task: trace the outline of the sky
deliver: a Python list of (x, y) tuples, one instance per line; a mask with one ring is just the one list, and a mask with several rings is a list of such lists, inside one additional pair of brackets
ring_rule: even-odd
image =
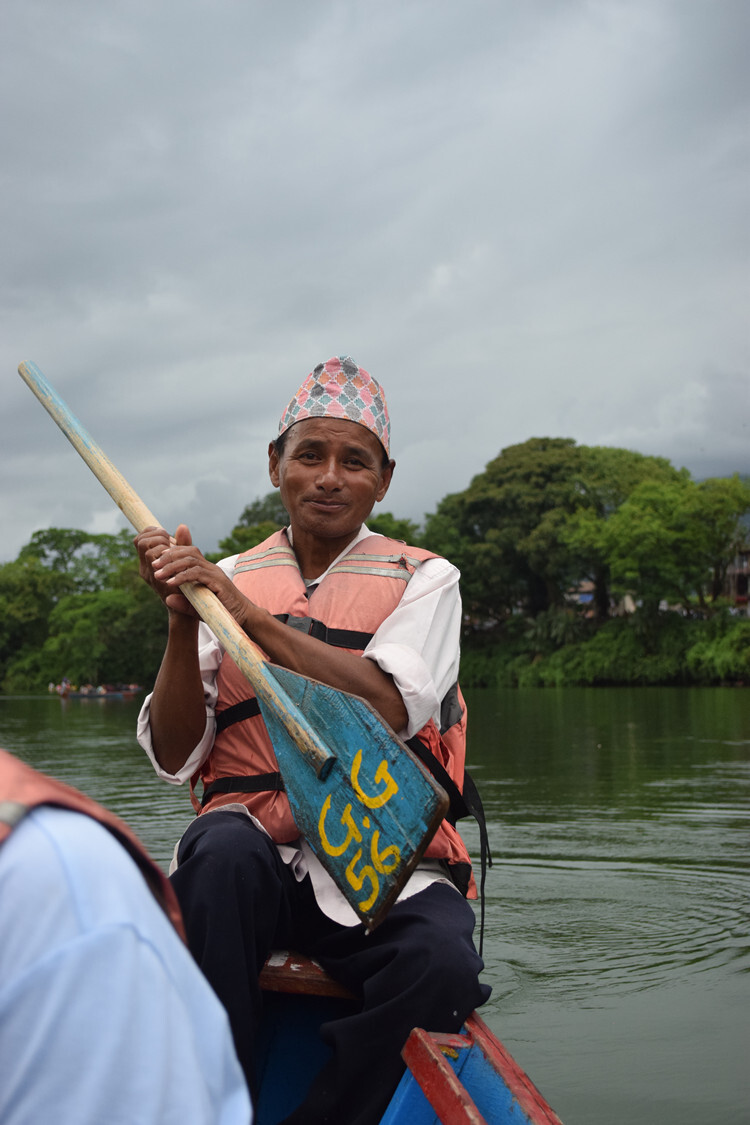
[(4, 0), (0, 13), (0, 225), (0, 562), (13, 559), (36, 530), (58, 526), (113, 533), (127, 522), (16, 373), (20, 361), (34, 361), (164, 526), (187, 522), (199, 547), (213, 551), (250, 502), (270, 491), (266, 452), (288, 400), (317, 362), (347, 353), (383, 384), (388, 398), (396, 472), (381, 509), (420, 524), (448, 493), (462, 491), (503, 448), (543, 435), (664, 456), (696, 477), (750, 473), (750, 5), (740, 0), (315, 0)]

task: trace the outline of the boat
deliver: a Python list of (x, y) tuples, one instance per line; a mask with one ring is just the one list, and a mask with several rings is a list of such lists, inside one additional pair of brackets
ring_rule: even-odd
[(132, 685), (114, 687), (107, 685), (96, 687), (84, 687), (80, 689), (69, 688), (64, 694), (60, 693), (62, 698), (71, 699), (102, 700), (130, 700), (143, 690), (140, 686)]
[[(407, 1068), (380, 1125), (562, 1125), (559, 1119), (537, 1088), (481, 1018), (473, 1012), (458, 1034), (437, 1034), (415, 1027), (402, 1052)], [(278, 1125), (301, 1101), (312, 1080), (329, 1054), (317, 1032), (322, 1022), (342, 1016), (357, 1006), (356, 998), (326, 974), (315, 962), (287, 950), (272, 954), (260, 976), (265, 1005), (258, 1063), (259, 1090), (255, 1108), (255, 1125)]]

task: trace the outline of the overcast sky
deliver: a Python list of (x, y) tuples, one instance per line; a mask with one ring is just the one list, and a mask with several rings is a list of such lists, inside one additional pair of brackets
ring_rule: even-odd
[(462, 490), (502, 448), (536, 436), (561, 436), (661, 455), (700, 476), (750, 472), (749, 250), (750, 8), (746, 0), (379, 0), (377, 4), (328, 0), (4, 0), (0, 10), (1, 168), (0, 351), (3, 385), (0, 418), (0, 561), (12, 559), (35, 530), (52, 526), (115, 532), (125, 521), (15, 372), (21, 360), (34, 360), (166, 527), (185, 521), (206, 551), (227, 534), (248, 502), (269, 492), (265, 452), (284, 406), (315, 363), (346, 352), (382, 382), (388, 395), (397, 471), (382, 509), (420, 522), (447, 493)]

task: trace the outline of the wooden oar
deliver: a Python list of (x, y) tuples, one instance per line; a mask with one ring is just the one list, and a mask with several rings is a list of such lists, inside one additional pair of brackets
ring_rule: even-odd
[[(296, 824), (369, 931), (380, 922), (415, 867), (446, 812), (449, 802), (442, 788), (365, 700), (267, 662), (216, 596), (205, 587), (191, 583), (179, 587), (253, 686), (270, 734)], [(137, 531), (160, 524), (34, 364), (22, 362), (18, 372)]]

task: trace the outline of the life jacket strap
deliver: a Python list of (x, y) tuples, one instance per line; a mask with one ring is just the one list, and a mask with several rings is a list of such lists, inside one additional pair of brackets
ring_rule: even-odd
[(483, 804), (475, 783), (468, 771), (464, 771), (463, 790), (458, 787), (442, 765), (430, 750), (418, 737), (414, 736), (405, 743), (430, 771), (449, 797), (449, 808), (445, 818), (455, 827), (456, 821), (470, 815), (476, 820), (480, 835), (480, 933), (479, 954), (482, 955), (485, 920), (486, 900), (485, 889), (487, 868), (493, 865)]
[[(340, 647), (363, 652), (372, 639), (373, 634), (361, 631), (329, 628), (322, 621), (308, 617), (298, 617), (287, 614), (277, 614), (276, 619), (292, 628), (310, 635), (334, 647)], [(259, 716), (260, 709), (257, 699), (253, 697), (226, 708), (216, 715), (216, 733), (218, 734), (235, 723)]]
[(213, 781), (204, 789), (201, 800), (201, 807), (205, 807), (208, 800), (216, 794), (241, 793), (254, 793), (270, 791), (284, 791), (285, 787), (282, 776), (279, 772), (233, 777), (222, 777)]
[(260, 712), (260, 707), (256, 697), (252, 697), (224, 709), (216, 714), (216, 733), (218, 734), (231, 725), (244, 720), (258, 716)]
[(309, 617), (300, 617), (288, 614), (276, 614), (276, 619), (294, 629), (309, 635), (334, 647), (339, 647), (362, 651), (366, 648), (372, 639), (374, 634), (362, 631), (331, 628), (325, 625), (322, 621)]

